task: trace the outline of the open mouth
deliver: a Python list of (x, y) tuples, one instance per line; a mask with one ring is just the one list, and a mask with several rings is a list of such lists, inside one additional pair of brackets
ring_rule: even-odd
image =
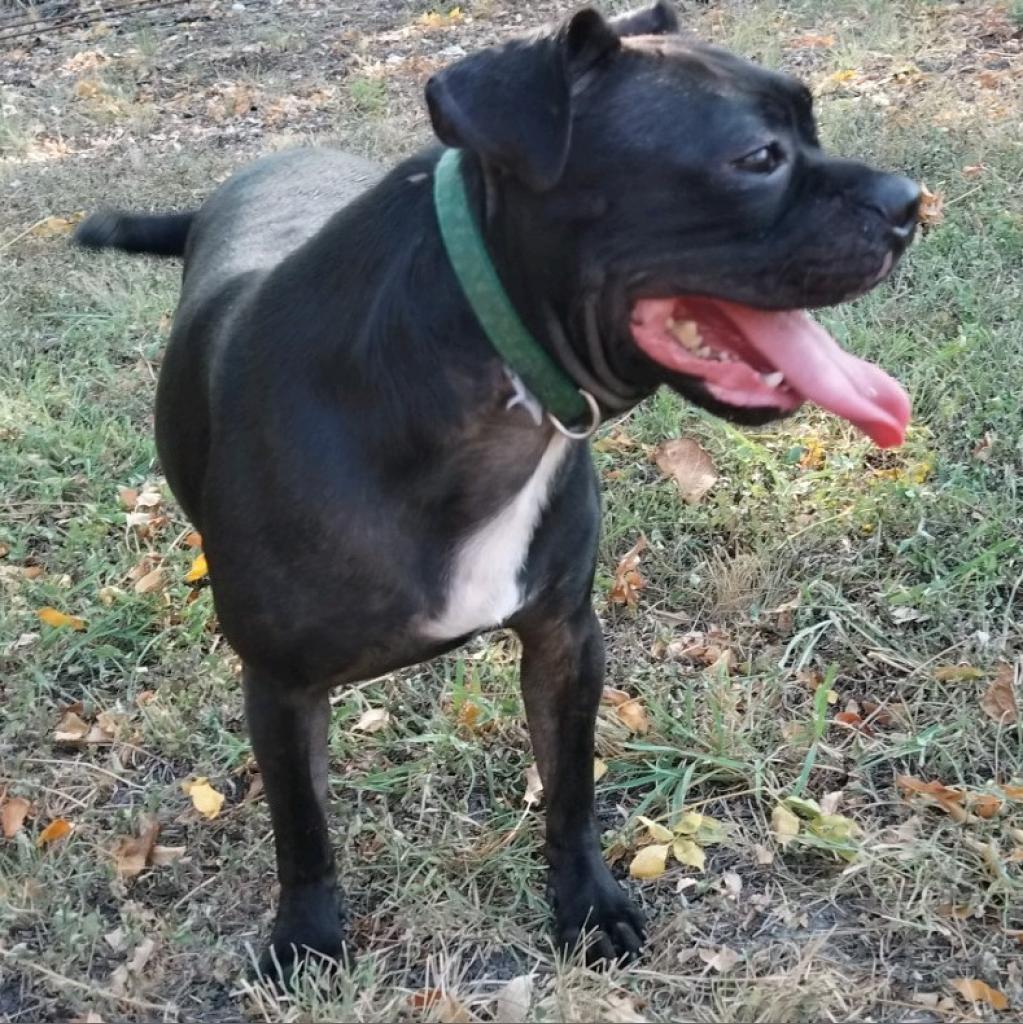
[(805, 310), (770, 312), (717, 299), (685, 295), (681, 297), (638, 299), (631, 310), (631, 333), (638, 347), (652, 360), (674, 372), (700, 380), (708, 393), (719, 402), (742, 408), (771, 408), (787, 413), (808, 400), (851, 422), (882, 448), (902, 444), (910, 416), (910, 400), (901, 385), (875, 365), (846, 352)]

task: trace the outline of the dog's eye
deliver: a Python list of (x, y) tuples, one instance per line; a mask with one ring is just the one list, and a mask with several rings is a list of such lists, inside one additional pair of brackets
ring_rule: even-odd
[(741, 171), (758, 174), (770, 174), (784, 162), (785, 156), (781, 147), (776, 143), (770, 143), (734, 161), (733, 165)]

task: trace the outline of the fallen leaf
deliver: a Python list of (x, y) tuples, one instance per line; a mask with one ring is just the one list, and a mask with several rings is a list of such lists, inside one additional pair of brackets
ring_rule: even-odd
[(694, 835), (701, 827), (704, 820), (704, 816), (697, 812), (690, 811), (682, 814), (678, 820), (674, 827), (674, 833), (682, 835)]
[(184, 537), (183, 542), (186, 547), (194, 549), (202, 547), (202, 537), (200, 533), (196, 531), (191, 531)]
[(988, 717), (1001, 724), (1010, 724), (1018, 721), (1019, 712), (1014, 689), (1014, 666), (1003, 662), (998, 668), (995, 678), (981, 698), (981, 707)]
[(37, 610), (36, 614), (43, 623), (54, 628), (66, 627), (78, 631), (85, 630), (87, 626), (86, 620), (76, 616), (66, 614), (50, 606), (46, 606)]
[(741, 893), (743, 888), (743, 884), (741, 876), (737, 872), (729, 871), (722, 874), (722, 882), (726, 893), (730, 898), (737, 899)]
[(674, 479), (684, 500), (690, 504), (697, 504), (717, 481), (718, 475), (710, 456), (695, 440), (684, 438), (666, 441), (654, 451), (654, 461), (664, 474)]
[(632, 699), (631, 695), (625, 691), (611, 687), (605, 686), (602, 692), (602, 700), (616, 707)]
[(923, 227), (932, 228), (940, 224), (944, 219), (944, 201), (941, 193), (932, 192), (927, 186), (921, 183), (921, 196), (918, 213), (918, 221)]
[(977, 814), (980, 818), (989, 819), (996, 816), (1001, 810), (1003, 806), (1003, 802), (996, 796), (991, 794), (981, 794), (970, 794), (969, 799), (969, 804), (970, 810)]
[(34, 225), (29, 233), (34, 237), (49, 238), (67, 235), (71, 233), (75, 227), (84, 218), (84, 210), (65, 217), (55, 215), (48, 217)]
[(100, 601), (104, 606), (109, 607), (113, 605), (118, 599), (125, 596), (122, 590), (113, 586), (104, 586), (98, 592), (98, 597)]
[(595, 783), (600, 781), (607, 773), (608, 769), (607, 765), (600, 757), (595, 757), (593, 767), (593, 780)]
[(190, 568), (184, 577), (184, 581), (188, 583), (197, 582), (208, 575), (208, 566), (205, 554), (200, 551), (194, 559)]
[(701, 815), (701, 820), (693, 837), (696, 842), (703, 846), (712, 845), (722, 842), (725, 838), (725, 827), (717, 820), (705, 815)]
[(846, 726), (855, 731), (860, 732), (867, 736), (874, 735), (870, 727), (858, 713), (847, 711), (838, 712), (834, 717), (835, 722)]
[(652, 840), (661, 843), (670, 843), (674, 838), (672, 831), (660, 824), (644, 816), (638, 816), (638, 821), (645, 826)]
[(21, 797), (13, 797), (6, 800), (0, 810), (0, 825), (5, 839), (11, 839), (20, 831), (31, 806), (29, 801)]
[(69, 1024), (105, 1024), (104, 1020), (100, 1014), (94, 1011), (89, 1011), (83, 1016), (78, 1016), (70, 1019)]
[(788, 846), (798, 834), (800, 827), (800, 819), (783, 804), (779, 803), (775, 806), (771, 816), (772, 830), (776, 840), (783, 848)]
[(936, 667), (933, 672), (933, 677), (939, 682), (961, 682), (983, 678), (984, 673), (981, 669), (967, 665), (949, 665)]
[(155, 950), (156, 943), (154, 939), (148, 937), (141, 941), (135, 949), (132, 956), (126, 965), (129, 971), (137, 975), (141, 974), (152, 955)]
[(389, 711), (382, 708), (370, 708), (363, 713), (352, 729), (371, 734), (382, 730), (390, 724), (391, 718)]
[(517, 1024), (526, 1020), (531, 1001), (533, 982), (533, 975), (520, 975), (512, 979), (499, 989), (495, 996), (495, 1005), (493, 1020), (498, 1024)]
[(675, 858), (678, 862), (702, 872), (705, 868), (706, 852), (690, 838), (681, 837), (673, 840), (672, 851)]
[(1003, 784), (1000, 788), (1007, 798), (1014, 801), (1023, 801), (1023, 785), (1019, 784)]
[(117, 488), (118, 500), (121, 507), (127, 511), (134, 510), (137, 502), (139, 494), (138, 490), (130, 487), (121, 486)]
[(829, 792), (822, 797), (820, 804), (823, 815), (832, 815), (836, 814), (838, 806), (844, 794), (841, 790)]
[(153, 518), (148, 512), (130, 512), (125, 515), (126, 524), (129, 528), (138, 530), (143, 535), (147, 532)]
[(967, 822), (972, 818), (962, 805), (966, 796), (965, 791), (948, 787), (937, 781), (925, 782), (908, 775), (898, 775), (895, 781), (899, 788), (910, 794), (921, 796), (937, 805), (959, 823)]
[(739, 960), (739, 954), (726, 945), (717, 950), (700, 949), (699, 954), (700, 959), (712, 969), (720, 973), (726, 973), (732, 969)]
[(759, 865), (765, 866), (773, 864), (775, 857), (774, 852), (760, 844), (754, 846), (755, 861)]
[(117, 875), (122, 878), (133, 878), (138, 876), (146, 867), (150, 859), (160, 828), (159, 824), (155, 819), (144, 817), (140, 824), (140, 836), (120, 837), (112, 851)]
[(635, 608), (638, 603), (638, 593), (646, 584), (637, 569), (642, 553), (647, 548), (647, 540), (642, 533), (635, 544), (621, 559), (615, 571), (613, 585), (608, 597), (612, 603), (622, 604)]
[(90, 730), (90, 726), (73, 711), (69, 710), (62, 717), (55, 729), (53, 738), (57, 743), (74, 743), (84, 741)]
[(524, 774), (525, 784), (524, 803), (529, 806), (539, 803), (543, 794), (543, 788), (539, 773), (537, 766), (533, 764), (526, 769)]
[(193, 780), (186, 780), (181, 784), (184, 792), (191, 797), (193, 805), (198, 812), (208, 819), (212, 820), (218, 816), (224, 801), (225, 797), (211, 786), (206, 777), (199, 777)]
[(802, 818), (810, 821), (817, 820), (824, 813), (816, 800), (793, 796), (789, 796), (784, 799), (785, 806)]
[(646, 710), (638, 698), (633, 698), (621, 704), (615, 709), (618, 717), (632, 733), (639, 735), (645, 735), (650, 730), (650, 722)]
[(834, 46), (837, 38), (831, 34), (824, 35), (812, 33), (808, 33), (793, 38), (789, 44), (793, 48), (830, 48)]
[(134, 583), (134, 591), (138, 594), (145, 594), (157, 592), (163, 588), (165, 584), (164, 572), (162, 568), (157, 567), (144, 575)]
[(1008, 1008), (1008, 1000), (1004, 994), (979, 979), (956, 978), (950, 981), (950, 985), (965, 1001), (986, 1003), (996, 1010), (1004, 1010)]
[(74, 825), (65, 819), (61, 818), (57, 818), (52, 821), (41, 831), (37, 837), (36, 842), (37, 847), (41, 847), (58, 841), (69, 835), (73, 830)]
[(647, 846), (638, 851), (629, 866), (629, 872), (631, 877), (639, 879), (652, 879), (662, 876), (666, 870), (668, 853), (670, 848), (668, 843)]
[(168, 846), (154, 845), (151, 851), (149, 859), (150, 864), (155, 867), (160, 867), (169, 865), (182, 859), (186, 852), (186, 846), (178, 846), (174, 847)]

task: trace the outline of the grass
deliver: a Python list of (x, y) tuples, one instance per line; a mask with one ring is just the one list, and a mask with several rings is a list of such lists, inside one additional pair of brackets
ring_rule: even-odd
[[(660, 880), (628, 883), (652, 922), (648, 952), (641, 964), (601, 975), (557, 959), (549, 948), (540, 854), (542, 815), (522, 809), (523, 772), (530, 763), (511, 636), (474, 643), (459, 654), (337, 694), (331, 734), (335, 837), (350, 895), (360, 963), (349, 978), (309, 977), (291, 998), (253, 988), (241, 980), (249, 949), (266, 937), (274, 888), (266, 806), (251, 790), (255, 774), (240, 712), (235, 660), (217, 634), (208, 592), (184, 583), (188, 526), (164, 492), (165, 519), (148, 537), (126, 527), (117, 487), (159, 483), (149, 422), (167, 314), (176, 300), (177, 268), (70, 251), (62, 240), (21, 233), (46, 216), (112, 202), (148, 206), (191, 205), (228, 169), (273, 140), (235, 129), (257, 116), (241, 110), (226, 126), (231, 147), (210, 147), (207, 88), (222, 88), (216, 66), (204, 66), (185, 40), (179, 72), (198, 98), (194, 116), (182, 121), (173, 61), (166, 59), (167, 92), (136, 95), (146, 67), (175, 53), (146, 25), (117, 42), (128, 70), (103, 65), (125, 103), (151, 103), (179, 149), (146, 133), (109, 142), (110, 120), (69, 99), (73, 78), (53, 72), (77, 50), (96, 43), (62, 39), (63, 51), (33, 59), (39, 86), (6, 88), (0, 134), (0, 191), (11, 200), (0, 233), (0, 788), (32, 802), (24, 827), (0, 846), (0, 1017), (13, 1022), (100, 1013), (104, 1019), (393, 1020), (490, 1019), (496, 991), (513, 976), (531, 975), (533, 1020), (769, 1021), (1008, 1019), (1023, 1010), (1019, 859), (1023, 804), (1007, 802), (996, 816), (963, 824), (921, 801), (906, 802), (894, 782), (900, 773), (994, 795), (1023, 774), (1019, 723), (992, 721), (980, 701), (1001, 664), (1015, 666), (1017, 686), (1023, 600), (1023, 182), (1020, 181), (1019, 82), (1000, 64), (1015, 44), (1012, 8), (973, 2), (959, 10), (919, 0), (891, 4), (728, 3), (685, 15), (687, 25), (718, 41), (802, 73), (816, 89), (826, 142), (841, 150), (920, 177), (944, 198), (944, 219), (922, 235), (892, 283), (821, 318), (853, 350), (880, 361), (906, 383), (916, 416), (907, 445), (880, 454), (849, 428), (809, 409), (777, 428), (740, 432), (660, 394), (609, 430), (594, 458), (605, 479), (605, 528), (595, 597), (609, 643), (609, 683), (639, 697), (652, 723), (646, 736), (633, 735), (604, 708), (597, 743), (609, 771), (597, 787), (606, 851), (623, 875), (641, 834), (636, 815), (670, 820), (682, 807), (705, 811), (729, 825), (728, 842), (710, 849), (705, 874), (672, 867)], [(423, 33), (416, 20), (426, 7), (374, 28), (370, 3), (347, 13), (361, 63), (342, 83), (328, 124), (309, 109), (289, 128), (393, 159), (426, 137), (418, 96), (433, 51), (460, 42), (467, 50), (508, 29), (500, 1), (462, 5), (469, 18)], [(862, 829), (852, 864), (804, 841), (780, 850), (771, 835), (775, 802), (795, 790), (816, 799), (840, 793), (839, 810)], [(693, 436), (715, 461), (718, 486), (698, 506), (682, 504), (646, 453), (669, 436)], [(273, 27), (290, 41), (258, 87), (267, 97), (322, 83), (331, 43), (297, 20)], [(183, 858), (131, 880), (118, 879), (109, 850), (148, 812), (158, 815), (161, 844), (186, 848)], [(644, 533), (643, 588), (635, 611), (608, 604), (607, 595), (618, 559)], [(111, 743), (70, 747), (53, 737), (66, 707), (92, 723), (102, 711), (121, 716)], [(1011, 1002), (1004, 1014), (962, 1001), (950, 985), (958, 977), (985, 980)], [(179, 783), (201, 775), (226, 795), (216, 820), (200, 819)], [(691, 632), (735, 653), (732, 668), (671, 654)], [(43, 626), (36, 609), (52, 606), (88, 620), (82, 632)], [(389, 726), (372, 735), (353, 728), (367, 708), (388, 708)], [(75, 824), (68, 838), (37, 848), (36, 837), (52, 818)], [(136, 593), (137, 567), (165, 569), (166, 587)], [(719, 973), (699, 956), (728, 947), (740, 956), (734, 968)], [(63, 132), (69, 152), (37, 160), (41, 140)], [(835, 719), (851, 706), (872, 725), (869, 733)], [(835, 35), (833, 46), (791, 46), (799, 35)], [(246, 42), (244, 24), (224, 29), (232, 45)], [(722, 880), (736, 874), (743, 885), (738, 899)], [(552, 5), (535, 4), (537, 21), (552, 17)]]

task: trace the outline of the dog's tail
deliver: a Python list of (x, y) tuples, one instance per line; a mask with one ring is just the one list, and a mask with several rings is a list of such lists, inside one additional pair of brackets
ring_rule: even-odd
[(184, 255), (188, 235), (195, 217), (195, 212), (150, 215), (124, 213), (113, 211), (101, 211), (91, 215), (78, 226), (73, 239), (77, 244), (90, 249), (116, 248), (129, 253), (141, 253), (179, 258)]

